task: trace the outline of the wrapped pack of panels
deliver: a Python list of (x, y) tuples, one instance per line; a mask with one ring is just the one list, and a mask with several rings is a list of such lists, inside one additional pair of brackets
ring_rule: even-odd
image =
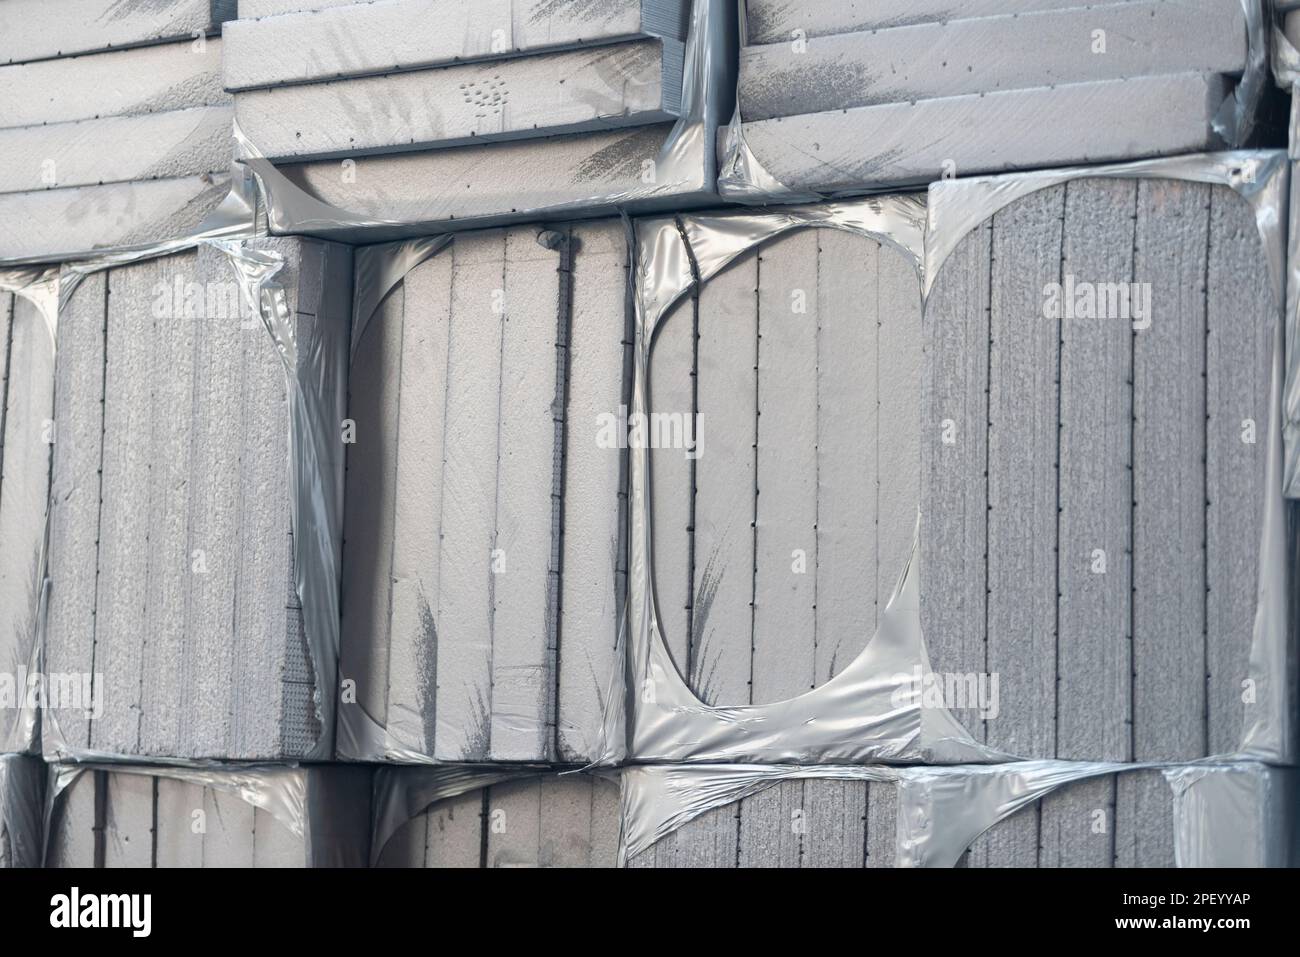
[[(125, 5), (100, 2), (42, 5), (22, 1), (5, 5), (0, 17), (15, 19), (12, 29), (0, 28), (7, 49), (36, 51), (45, 43), (68, 44), (41, 56), (10, 56), (0, 70), (0, 219), (23, 226), (0, 235), (0, 260), (58, 260), (111, 248), (146, 245), (189, 235), (230, 190), (232, 100), (221, 87), (221, 39), (190, 23), (210, 23), (207, 2), (176, 4), (170, 12), (156, 5)], [(70, 35), (48, 23), (53, 12), (66, 10)], [(117, 26), (127, 40), (115, 42)]]
[[(1011, 178), (932, 187), (932, 221), (961, 222), (928, 249), (940, 249), (926, 302), (922, 427), (921, 622), (934, 671), (1000, 675), (1000, 706), (994, 718), (962, 717), (972, 734), (999, 751), (1025, 757), (1094, 760), (1176, 761), (1238, 752), (1260, 726), (1293, 725), (1294, 685), (1251, 658), (1261, 643), (1287, 649), (1288, 563), (1278, 461), (1278, 256), (1255, 222), (1277, 214), (1278, 197), (1251, 202), (1222, 182), (1162, 177), (1158, 170), (1133, 178), (1092, 178), (1082, 169), (1055, 181)], [(1273, 154), (1253, 154), (1234, 171), (1280, 183), (1286, 171), (1247, 167)], [(1293, 755), (1289, 732), (1269, 740), (1274, 759)], [(1002, 188), (1005, 199), (980, 206)]]
[[(1294, 761), (1293, 603), (1295, 532), (1281, 498), (1283, 240), (1279, 228), (1287, 170), (1278, 153), (1234, 154), (936, 184), (925, 210), (897, 198), (638, 222), (634, 411), (695, 413), (697, 455), (631, 452), (627, 733), (604, 756), (665, 763), (706, 811), (653, 860), (822, 860), (849, 825), (862, 861), (890, 859), (879, 838), (905, 863), (925, 863), (892, 842), (890, 788), (909, 777), (886, 769), (819, 782), (815, 765), (888, 761), (954, 765), (1044, 759), (1071, 785), (1020, 811), (975, 849), (987, 864), (1174, 863), (1169, 787), (1157, 771), (1196, 759)], [(768, 794), (711, 795), (707, 764), (728, 761), (808, 766)], [(1107, 847), (1090, 840), (1090, 812), (1106, 811)], [(926, 231), (924, 283), (916, 274), (920, 223)], [(852, 477), (852, 493), (837, 495), (838, 475)]]
[(371, 806), (371, 771), (361, 768), (327, 766), (172, 769), (114, 765), (56, 766), (48, 808), (49, 831), (45, 854), (45, 867), (282, 867), (364, 867), (368, 859)]
[(47, 773), (46, 765), (40, 758), (14, 754), (1, 754), (0, 759), (0, 868), (19, 867), (38, 867), (41, 863), (43, 832), (42, 822)]
[[(46, 755), (169, 758), (279, 759), (330, 755), (343, 459), (342, 436), (351, 277), (351, 249), (315, 241), (285, 239), (196, 248), (65, 275), (59, 334), (49, 546), (49, 594), (44, 648), (47, 672), (88, 677), (92, 701), (46, 710), (43, 733)], [(283, 262), (273, 284), (244, 285), (231, 263), (245, 269)], [(261, 316), (245, 303), (262, 301)]]
[[(883, 768), (716, 765), (704, 767), (638, 767), (622, 772), (623, 827), (627, 865), (634, 867), (1288, 867), (1300, 861), (1296, 811), (1297, 770), (1247, 761), (1137, 767), (1083, 762), (1036, 761), (977, 766)], [(1024, 841), (1020, 824), (1030, 812), (1046, 814), (1050, 804), (1072, 809)], [(1107, 781), (1121, 798), (1107, 802), (1086, 791), (1099, 781)]]
[(235, 20), (226, 30), (226, 87), (234, 92), (240, 148), (266, 189), (271, 228), (357, 242), (408, 236), (459, 225), (491, 226), (565, 213), (593, 216), (627, 206), (699, 205), (714, 189), (718, 119), (729, 99), (727, 53), (733, 46), (735, 6), (727, 0), (610, 0), (598, 4), (560, 5), (529, 0), (494, 0), (486, 4), (385, 0)]
[(39, 621), (44, 573), (46, 517), (50, 485), (51, 448), (53, 441), (54, 342), (58, 284), (57, 269), (0, 269), (0, 421), (0, 753), (37, 750), (37, 714), (40, 706)]
[(617, 865), (619, 836), (619, 787), (616, 779), (537, 768), (473, 772), (418, 768), (394, 768), (377, 771), (373, 858), (375, 866), (416, 868), (541, 867), (611, 868)]
[(357, 432), (348, 452), (342, 603), (342, 703), (340, 753), (347, 758), (407, 761), (588, 761), (596, 755), (612, 671), (623, 585), (620, 526), (623, 455), (614, 425), (624, 399), (626, 242), (621, 223), (608, 221), (554, 230), (519, 227), (361, 251), (348, 415)]
[(737, 111), (728, 132), (720, 188), (723, 194), (756, 200), (784, 195), (836, 195), (981, 173), (1178, 154), (1246, 142), (1268, 59), (1263, 9), (1260, 3), (1211, 0), (1151, 0), (1091, 7), (1049, 0), (980, 3), (956, 12), (942, 4), (793, 4), (778, 0), (750, 0), (739, 71)]

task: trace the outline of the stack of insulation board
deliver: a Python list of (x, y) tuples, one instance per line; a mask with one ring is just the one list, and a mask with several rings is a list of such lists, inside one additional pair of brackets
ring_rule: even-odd
[(958, 5), (938, 0), (889, 0), (879, 3), (832, 0), (747, 0), (747, 32), (739, 66), (738, 101), (744, 141), (762, 169), (788, 190), (829, 194), (990, 172), (1193, 152), (1218, 144), (1211, 124), (1247, 63), (1247, 19), (1241, 3), (1218, 0), (1144, 0), (1088, 5), (1075, 0), (986, 0)]
[[(911, 552), (919, 501), (920, 624), (934, 673), (998, 680), (955, 712), (976, 740), (1010, 756), (1078, 761), (1182, 762), (1237, 753), (1256, 715), (1250, 657), (1260, 605), (1272, 352), (1278, 311), (1251, 205), (1229, 187), (1162, 179), (1083, 178), (1027, 194), (969, 230), (939, 270), (923, 311), (918, 276), (900, 254), (872, 241), (830, 229), (794, 231), (739, 257), (668, 314), (657, 329), (647, 372), (652, 411), (691, 410), (701, 418), (700, 456), (691, 462), (657, 448), (650, 453), (652, 581), (660, 630), (680, 672), (700, 701), (720, 708), (793, 698), (834, 678), (866, 644)], [(894, 853), (894, 785), (813, 780), (785, 783), (695, 820), (640, 863), (832, 861), (888, 861)], [(1173, 863), (1169, 788), (1160, 775), (1137, 772), (1082, 780), (1033, 804), (975, 844), (969, 860), (981, 864)], [(1127, 305), (1124, 315), (1096, 315), (1079, 305), (1090, 288)], [(808, 829), (790, 836), (789, 817), (796, 810)], [(1105, 832), (1092, 830), (1097, 807), (1107, 815)]]
[[(1186, 761), (1238, 752), (1257, 708), (1250, 658), (1259, 605), (1264, 504), (1269, 494), (1270, 371), (1277, 311), (1252, 208), (1228, 187), (1181, 181), (1082, 178), (1028, 194), (969, 230), (939, 270), (925, 308), (922, 422), (921, 625), (935, 672), (999, 676), (996, 712), (956, 711), (975, 739), (1019, 757), (1117, 761)], [(1083, 808), (1166, 802), (1159, 778), (1126, 775), (1079, 784), (1008, 823), (987, 855), (1025, 864), (1041, 853), (1039, 834), (1079, 828), (1074, 839), (1087, 844)], [(1130, 293), (1124, 314), (1109, 314), (1114, 291)], [(1054, 314), (1048, 302), (1057, 293), (1071, 307)]]
[(339, 737), (343, 756), (374, 760), (397, 748), (440, 761), (587, 761), (598, 755), (601, 723), (613, 668), (624, 580), (621, 541), (623, 454), (615, 427), (627, 388), (624, 316), (627, 244), (621, 223), (602, 221), (540, 232), (535, 226), (456, 234), (451, 244), (411, 270), (370, 317), (359, 317), (350, 377), (349, 418), (355, 422), (356, 442), (348, 446), (343, 566), (341, 679), (355, 683), (356, 703), (343, 699), (342, 727), (376, 724), (388, 734), (388, 747)]
[[(575, 206), (590, 208), (653, 182), (653, 164), (683, 108), (684, 45), (691, 17), (691, 0), (602, 0), (580, 3), (528, 0), (384, 0), (361, 3), (245, 2), (225, 29), (224, 86), (234, 95), (237, 124), (257, 152), (270, 159), (314, 198), (367, 219), (429, 224)], [(702, 161), (693, 191), (709, 189), (712, 171)]]
[[(377, 867), (477, 868), (482, 867), (614, 867), (618, 861), (619, 826), (619, 786), (604, 777), (575, 774), (542, 773), (524, 776), (506, 773), (501, 781), (411, 810), (411, 817), (372, 852)], [(418, 780), (429, 773), (424, 769), (405, 768), (378, 772)]]
[(233, 109), (220, 81), (220, 22), (233, 15), (233, 0), (187, 0), (166, 4), (84, 0), (54, 4), (33, 0), (8, 0), (0, 6), (0, 207), (0, 260), (55, 259), (100, 248), (150, 243), (188, 233), (228, 192)]
[(366, 768), (337, 766), (174, 769), (100, 765), (62, 768), (52, 783), (50, 829), (47, 839), (45, 865), (52, 867), (253, 867), (366, 866), (369, 852), (371, 772)]
[(36, 664), (37, 629), (41, 596), (41, 568), (50, 478), (54, 368), (54, 329), (38, 301), (42, 290), (27, 281), (35, 272), (0, 271), (0, 283), (10, 282), (36, 294), (34, 298), (0, 290), (0, 571), (0, 751), (23, 752), (35, 748), (30, 692), (30, 671)]
[[(757, 783), (749, 797), (708, 810), (627, 859), (630, 867), (687, 867), (880, 868), (900, 865), (986, 867), (1157, 867), (1187, 866), (1286, 867), (1300, 863), (1300, 836), (1294, 811), (1300, 770), (1245, 761), (1156, 769), (1146, 768), (1043, 785), (1011, 764), (930, 770), (916, 767), (905, 770), (911, 781), (870, 782), (817, 777), (815, 769), (799, 768), (808, 778)], [(1015, 835), (1050, 802), (1075, 802), (1080, 810), (1074, 819), (1041, 829), (1036, 847), (1026, 847)], [(1080, 798), (1098, 781), (1132, 781), (1127, 793), (1149, 797), (1115, 806)], [(904, 788), (938, 794), (923, 816), (909, 803)], [(653, 768), (624, 772), (630, 781)], [(945, 783), (940, 788), (922, 782), (923, 775)], [(1019, 844), (1028, 854), (1005, 853)]]
[[(91, 707), (48, 709), (42, 736), (47, 757), (90, 752), (130, 757), (277, 760), (305, 756), (333, 730), (319, 725), (320, 695), (333, 695), (334, 661), (312, 662), (295, 576), (320, 579), (338, 560), (304, 548), (304, 569), (296, 568), (290, 508), (304, 465), (291, 463), (288, 371), (331, 424), (343, 419), (352, 271), (350, 247), (290, 238), (255, 241), (252, 247), (280, 254), (286, 263), (275, 279), (284, 289), (297, 366), (291, 369), (261, 320), (242, 308), (241, 292), (225, 252), (210, 245), (86, 274), (60, 311), (49, 542), (49, 588), (45, 653), (48, 672), (91, 676)], [(342, 443), (317, 451), (323, 497), (341, 497)], [(328, 502), (304, 511), (309, 543), (330, 539)]]

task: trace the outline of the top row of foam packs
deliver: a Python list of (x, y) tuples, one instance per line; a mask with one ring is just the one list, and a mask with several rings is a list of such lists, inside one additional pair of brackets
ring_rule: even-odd
[[(1224, 105), (1248, 64), (1248, 6), (1234, 0), (1126, 0), (1087, 5), (1077, 0), (973, 0), (957, 5), (941, 0), (748, 0), (745, 43), (740, 56), (738, 99), (744, 139), (760, 167), (786, 188), (826, 194), (972, 174), (1192, 152), (1220, 146), (1239, 137)], [(1211, 129), (1217, 116), (1227, 122), (1220, 131)]]

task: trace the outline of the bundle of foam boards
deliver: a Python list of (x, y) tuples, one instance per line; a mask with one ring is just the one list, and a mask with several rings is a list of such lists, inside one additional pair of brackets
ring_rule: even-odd
[[(1157, 868), (1174, 866), (1293, 867), (1300, 865), (1296, 810), (1300, 773), (1295, 769), (1243, 762), (1231, 764), (1172, 767), (1164, 770), (1140, 769), (1067, 783), (998, 822), (970, 846), (958, 865), (973, 867), (1092, 867)], [(1213, 789), (1215, 793), (1196, 794), (1196, 788)], [(1205, 802), (1199, 806), (1185, 806), (1189, 799)]]
[(1269, 484), (1270, 373), (1277, 310), (1252, 208), (1224, 186), (1181, 181), (1082, 178), (1033, 192), (1001, 209), (965, 234), (937, 274), (925, 308), (922, 425), (921, 623), (935, 672), (999, 676), (997, 713), (957, 712), (975, 739), (1018, 757), (1129, 761), (1179, 761), (1238, 752), (1257, 705), (1249, 655), (1261, 602), (1280, 598), (1276, 586), (1260, 591), (1261, 575), (1287, 581), (1285, 570), (1259, 567)]
[(365, 866), (369, 852), (371, 771), (365, 768), (319, 765), (296, 767), (215, 768), (187, 770), (95, 765), (78, 767), (58, 766), (54, 782), (45, 863), (49, 867), (261, 867)]
[(233, 2), (190, 0), (166, 5), (90, 0), (53, 4), (30, 0), (0, 4), (0, 90), (0, 223), (0, 260), (56, 259), (108, 247), (142, 245), (187, 234), (228, 192), (233, 110), (220, 82), (220, 22), (233, 13)]
[[(597, 776), (548, 772), (515, 777), (437, 801), (424, 808), (412, 809), (412, 817), (375, 850), (376, 866), (417, 868), (542, 867), (612, 868), (617, 864), (619, 833), (619, 789), (616, 782)], [(378, 772), (420, 778), (426, 769), (404, 768)]]
[(47, 772), (44, 762), (37, 758), (22, 755), (0, 754), (0, 868), (41, 866), (42, 820)]
[[(652, 583), (660, 629), (681, 675), (704, 704), (721, 707), (780, 701), (826, 683), (863, 650), (910, 556), (919, 501), (920, 622), (934, 674), (972, 693), (946, 703), (979, 743), (1018, 757), (1125, 762), (1179, 762), (1238, 753), (1257, 706), (1250, 656), (1259, 609), (1265, 501), (1269, 498), (1270, 371), (1278, 309), (1253, 209), (1230, 188), (1186, 181), (1085, 178), (1031, 192), (969, 231), (939, 271), (922, 315), (920, 284), (908, 261), (888, 246), (832, 229), (794, 231), (738, 258), (660, 321), (649, 362), (650, 409), (699, 415), (698, 457), (657, 449), (650, 452)], [(835, 834), (850, 821), (867, 859), (888, 860), (894, 832), (886, 821), (877, 851), (860, 822), (891, 807), (891, 786), (794, 781), (698, 819), (679, 839), (735, 856), (737, 829), (761, 844), (787, 834), (789, 811), (812, 814)], [(1159, 776), (1135, 773), (1082, 780), (1000, 826), (1001, 859), (1036, 864), (1044, 831), (1087, 833), (1087, 812), (1107, 807), (1115, 840), (1141, 844), (1151, 812), (1121, 814), (1131, 807), (1168, 810), (1168, 788)], [(1083, 862), (1093, 847), (1061, 848), (1058, 862)]]
[(626, 399), (624, 305), (627, 253), (623, 227), (615, 220), (542, 231), (532, 227), (457, 234), (451, 244), (409, 271), (360, 330), (352, 361), (348, 417), (355, 423), (356, 442), (348, 446), (344, 530), (341, 679), (355, 684), (355, 704), (344, 696), (340, 723), (378, 726), (389, 742), (340, 738), (340, 752), (349, 758), (382, 759), (401, 749), (437, 761), (586, 761), (596, 756), (615, 652), (624, 579), (621, 530), (623, 452), (615, 428)]
[[(337, 561), (322, 556), (298, 570), (293, 537), (290, 506), (305, 465), (291, 465), (289, 372), (299, 393), (316, 385), (320, 414), (341, 422), (346, 381), (345, 354), (351, 295), (351, 249), (313, 240), (258, 240), (252, 247), (282, 255), (287, 329), (297, 344), (275, 342), (260, 318), (247, 310), (226, 253), (210, 245), (86, 274), (60, 312), (49, 546), (50, 586), (45, 650), (47, 671), (87, 678), (90, 700), (45, 711), (43, 732), (46, 755), (105, 754), (167, 758), (280, 759), (305, 756), (332, 729), (319, 726), (320, 695), (334, 693), (333, 661), (312, 661), (295, 577), (322, 575)], [(342, 443), (319, 452), (322, 496), (342, 495)], [(336, 540), (324, 501), (302, 513), (307, 541)], [(307, 429), (295, 418), (300, 441)]]
[[(41, 594), (41, 569), (50, 478), (54, 368), (54, 332), (36, 299), (0, 291), (0, 424), (0, 750), (27, 751), (34, 747), (31, 670), (36, 664), (37, 628)], [(0, 284), (16, 274), (0, 272)]]
[[(630, 867), (828, 867), (841, 868), (913, 866), (1019, 867), (1281, 867), (1300, 863), (1300, 832), (1294, 810), (1300, 778), (1296, 769), (1242, 761), (1219, 764), (1143, 768), (1101, 775), (1101, 780), (1137, 782), (1127, 793), (1146, 797), (1114, 805), (1095, 801), (1087, 793), (1099, 777), (1096, 768), (1071, 769), (1063, 761), (1024, 772), (1011, 763), (974, 768), (906, 769), (900, 781), (838, 780), (808, 768), (755, 770), (750, 796), (705, 811), (628, 858)], [(1027, 844), (1016, 837), (1017, 830), (1047, 804), (1076, 803), (1076, 812), (1037, 833), (1037, 843)], [(803, 779), (788, 779), (788, 771), (798, 771)]]
[[(515, 218), (568, 206), (585, 213), (656, 185), (656, 161), (675, 123), (685, 112), (683, 81), (684, 50), (691, 19), (691, 0), (612, 0), (558, 4), (551, 0), (382, 0), (364, 3), (241, 4), (240, 18), (225, 25), (224, 86), (233, 93), (238, 126), (257, 152), (272, 161), (309, 196), (337, 208), (339, 218), (432, 225), (452, 221)], [(713, 156), (702, 153), (689, 181), (663, 184), (666, 196), (711, 190)]]
[(780, 185), (796, 192), (827, 194), (991, 172), (1194, 152), (1219, 143), (1211, 124), (1247, 65), (1247, 22), (1242, 3), (1219, 0), (1144, 0), (1087, 6), (1074, 0), (987, 0), (958, 6), (943, 2), (846, 3), (841, 0), (747, 0), (747, 43), (740, 56), (737, 102), (743, 140), (758, 166)]

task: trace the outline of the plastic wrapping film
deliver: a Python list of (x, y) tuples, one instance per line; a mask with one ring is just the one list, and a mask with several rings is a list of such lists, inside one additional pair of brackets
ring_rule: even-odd
[[(314, 703), (322, 734), (303, 759), (324, 760), (332, 757), (339, 634), (338, 568), (342, 530), (342, 489), (322, 468), (325, 449), (337, 439), (337, 415), (328, 398), (342, 393), (346, 379), (346, 349), (331, 340), (341, 332), (325, 323), (312, 323), (312, 339), (298, 342), (283, 288), (274, 278), (285, 262), (278, 253), (246, 247), (245, 242), (265, 234), (259, 227), (259, 200), (254, 179), (235, 163), (234, 189), (192, 235), (153, 245), (106, 252), (89, 259), (64, 264), (58, 281), (57, 305), (64, 306), (83, 277), (98, 271), (167, 255), (206, 244), (225, 254), (245, 300), (262, 321), (273, 346), (285, 365), (290, 427), (291, 526), (293, 533), (295, 588), (301, 602), (311, 664), (315, 677)], [(69, 744), (52, 711), (45, 711), (41, 729), (42, 749), (47, 756), (65, 761), (153, 763), (157, 759), (97, 751)], [(213, 762), (166, 759), (167, 763), (197, 766)]]
[[(1288, 211), (1285, 338), (1286, 361), (1283, 407), (1284, 448), (1285, 456), (1283, 487), (1288, 498), (1300, 498), (1300, 192), (1291, 188)], [(1289, 128), (1288, 156), (1293, 177), (1300, 164), (1300, 99), (1293, 90)]]
[[(573, 214), (590, 215), (593, 209), (611, 210), (631, 204), (669, 204), (686, 194), (712, 194), (716, 184), (716, 134), (725, 108), (718, 92), (726, 89), (733, 69), (727, 53), (731, 38), (732, 0), (695, 0), (685, 47), (681, 114), (654, 160), (655, 181), (619, 193), (600, 193), (542, 208), (503, 210), (501, 215), (455, 219), (453, 212), (456, 196), (448, 194), (417, 222), (398, 219), (384, 219), (337, 208), (309, 194), (278, 169), (239, 128), (235, 125), (236, 156), (255, 173), (261, 185), (271, 233), (319, 235), (356, 245), (421, 233), (440, 227), (477, 228)], [(434, 182), (431, 191), (444, 187)]]
[[(47, 592), (44, 585), (47, 564), (48, 526), (48, 521), (41, 528), (39, 542), (3, 542), (0, 547), (16, 550), (24, 545), (34, 546), (38, 554), (35, 581), (42, 584), (35, 597), (36, 602), (34, 627), (29, 637), (30, 643), (24, 656), (21, 648), (15, 649), (19, 655), (14, 674), (8, 675), (16, 699), (11, 706), (0, 709), (0, 753), (22, 753), (39, 749), (39, 718), (42, 687), (42, 646), (39, 639)], [(57, 336), (59, 272), (56, 267), (33, 266), (0, 270), (0, 291), (22, 298), (31, 303), (43, 321), (48, 334), (52, 368)], [(52, 397), (54, 384), (52, 378), (48, 386)], [(5, 417), (0, 412), (0, 429)]]
[(56, 810), (63, 794), (84, 773), (96, 771), (164, 778), (238, 795), (246, 803), (270, 814), (304, 842), (305, 855), (304, 865), (314, 867), (365, 867), (367, 862), (364, 828), (353, 835), (346, 832), (346, 822), (337, 821), (336, 810), (326, 806), (328, 799), (313, 786), (310, 767), (296, 765), (258, 765), (194, 768), (108, 763), (107, 764), (50, 765), (50, 781), (43, 811), (45, 842), (41, 857), (45, 859), (49, 852), (48, 843)]
[(1275, 84), (1284, 89), (1290, 90), (1300, 79), (1300, 52), (1286, 35), (1280, 25), (1280, 21), (1286, 14), (1279, 11), (1275, 16), (1275, 21), (1270, 28), (1271, 48), (1270, 67)]
[[(615, 673), (609, 695), (598, 765), (622, 761), (763, 763), (982, 762), (1007, 758), (977, 743), (943, 708), (922, 707), (922, 685), (914, 679), (915, 669), (930, 672), (920, 628), (918, 590), (920, 570), (914, 536), (911, 560), (903, 567), (875, 634), (854, 661), (826, 683), (802, 695), (770, 704), (727, 707), (706, 705), (689, 689), (673, 662), (664, 639), (655, 597), (650, 524), (649, 449), (630, 448), (630, 520), (629, 597), (621, 641), (626, 647), (626, 674)], [(883, 196), (840, 203), (784, 208), (780, 210), (641, 220), (636, 224), (634, 262), (634, 368), (630, 418), (648, 414), (648, 379), (655, 332), (673, 304), (750, 248), (796, 228), (826, 227), (844, 230), (887, 244), (902, 253), (917, 271), (919, 298), (925, 206), (920, 196)]]
[[(1274, 48), (1274, 70), (1277, 70), (1278, 42), (1289, 45), (1275, 28), (1271, 44), (1263, 0), (1239, 0), (1245, 15), (1247, 36), (1246, 70), (1232, 92), (1219, 107), (1212, 121), (1212, 130), (1228, 147), (1237, 148), (1249, 142), (1268, 79), (1270, 45)], [(817, 193), (788, 187), (765, 170), (745, 141), (738, 94), (731, 120), (726, 127), (726, 137), (717, 185), (720, 195), (740, 202), (765, 203), (774, 200), (785, 202), (810, 202), (827, 197)], [(746, 43), (746, 23), (745, 0), (737, 0), (739, 7), (741, 45)]]
[[(647, 451), (631, 450), (630, 570), (625, 670), (606, 714), (603, 764), (626, 760), (682, 766), (631, 768), (624, 772), (624, 838), (633, 855), (692, 818), (790, 776), (899, 781), (900, 791), (899, 862), (919, 866), (951, 866), (979, 834), (1029, 801), (1076, 779), (1160, 765), (1020, 759), (990, 751), (972, 740), (945, 710), (925, 708), (882, 676), (920, 664), (929, 673), (916, 600), (920, 569), (915, 551), (870, 643), (840, 675), (801, 697), (767, 706), (717, 708), (705, 706), (684, 686), (658, 627), (652, 578)], [(1294, 652), (1291, 646), (1286, 506), (1283, 494), (1283, 379), (1283, 292), (1297, 264), (1286, 255), (1285, 209), (1289, 171), (1285, 155), (1277, 151), (1232, 152), (940, 182), (931, 186), (927, 210), (915, 197), (886, 197), (761, 213), (649, 220), (638, 222), (634, 300), (636, 332), (633, 412), (647, 412), (647, 375), (655, 326), (695, 283), (702, 283), (745, 250), (788, 229), (816, 224), (855, 230), (898, 247), (916, 260), (925, 298), (943, 264), (962, 237), (998, 210), (1031, 192), (1077, 179), (1103, 177), (1180, 179), (1229, 186), (1253, 208), (1279, 314), (1273, 339), (1264, 514), (1260, 548), (1260, 574), (1249, 665), (1259, 705), (1243, 728), (1239, 752), (1197, 763), (1208, 768), (1239, 761), (1295, 763)], [(1214, 857), (1202, 822), (1230, 820), (1231, 787), (1206, 784), (1176, 806), (1180, 862)], [(984, 767), (914, 768), (812, 767), (826, 765), (875, 763), (988, 764)], [(894, 695), (907, 704), (899, 709), (881, 706)], [(719, 769), (692, 762), (733, 762)], [(655, 695), (634, 693), (649, 681)]]
[(43, 832), (43, 796), (47, 771), (44, 764), (39, 758), (3, 753), (0, 757), (0, 867), (39, 867), (42, 859), (41, 836)]

